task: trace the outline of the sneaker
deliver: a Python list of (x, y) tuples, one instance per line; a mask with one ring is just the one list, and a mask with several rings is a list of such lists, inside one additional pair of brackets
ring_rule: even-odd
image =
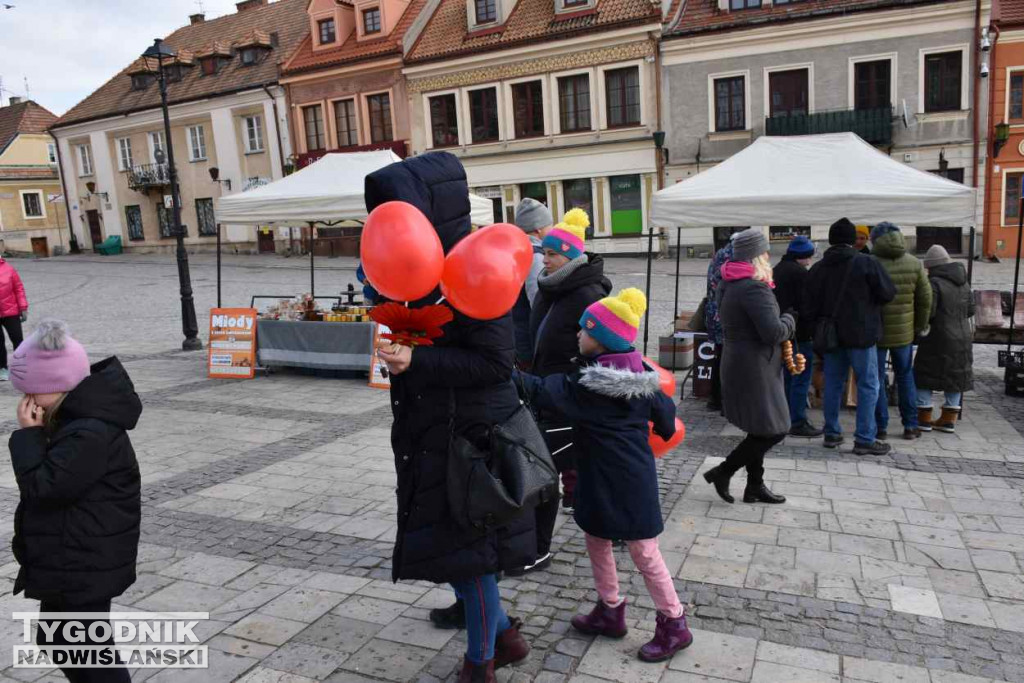
[(8, 368), (0, 368), (0, 381), (9, 381), (10, 377)]
[(887, 430), (883, 429), (878, 429), (876, 436), (876, 440), (883, 441), (887, 441), (888, 437)]
[(804, 422), (803, 424), (791, 427), (789, 432), (789, 436), (804, 438), (815, 438), (823, 435), (823, 429), (814, 427), (810, 422)]
[(870, 444), (860, 443), (855, 442), (853, 453), (856, 455), (887, 455), (892, 449), (890, 444), (876, 440), (876, 441)]
[(506, 570), (505, 574), (511, 577), (519, 577), (534, 571), (538, 571), (546, 568), (551, 564), (553, 555), (549, 552), (537, 559), (533, 564), (520, 568)]
[(827, 448), (837, 448), (844, 443), (844, 437), (841, 435), (832, 435), (826, 434), (824, 437), (824, 446)]

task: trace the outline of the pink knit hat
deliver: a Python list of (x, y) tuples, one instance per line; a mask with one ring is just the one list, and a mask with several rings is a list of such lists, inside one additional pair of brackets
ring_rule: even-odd
[(66, 324), (62, 321), (48, 319), (40, 322), (32, 333), (14, 352), (9, 363), (10, 378), (14, 389), (25, 394), (40, 394), (69, 392), (78, 386), (91, 372), (89, 359), (82, 345), (70, 336)]

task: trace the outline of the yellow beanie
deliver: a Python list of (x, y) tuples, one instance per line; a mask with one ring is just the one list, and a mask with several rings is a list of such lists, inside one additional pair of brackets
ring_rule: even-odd
[(614, 297), (606, 297), (588, 307), (580, 320), (580, 326), (591, 336), (610, 351), (619, 352), (626, 352), (635, 341), (642, 317), (647, 309), (647, 301), (643, 292), (635, 288), (627, 288)]
[(585, 250), (586, 229), (591, 223), (585, 211), (577, 208), (569, 211), (563, 216), (563, 220), (552, 229), (542, 242), (542, 246), (572, 259), (582, 256)]

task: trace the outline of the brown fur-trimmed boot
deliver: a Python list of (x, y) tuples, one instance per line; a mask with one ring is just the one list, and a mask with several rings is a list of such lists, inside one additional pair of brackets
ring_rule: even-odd
[(921, 432), (930, 432), (933, 428), (933, 407), (930, 406), (926, 408), (918, 408), (918, 427)]
[(935, 430), (947, 433), (955, 433), (955, 423), (958, 418), (960, 411), (960, 407), (951, 407), (943, 405), (941, 414), (934, 426)]

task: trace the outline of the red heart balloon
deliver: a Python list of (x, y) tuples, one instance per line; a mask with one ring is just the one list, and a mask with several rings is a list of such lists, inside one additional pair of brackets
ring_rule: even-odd
[(446, 256), (441, 281), (441, 291), (454, 308), (471, 318), (482, 320), (491, 320), (506, 314), (515, 304), (532, 264), (533, 250), (529, 239), (523, 231), (514, 225), (502, 223), (484, 227), (461, 240)]
[(675, 434), (667, 441), (664, 440), (653, 431), (653, 423), (649, 423), (649, 444), (653, 453), (654, 457), (659, 459), (682, 443), (685, 437), (685, 425), (679, 418), (675, 418)]
[(427, 217), (413, 205), (400, 201), (390, 201), (376, 207), (366, 219), (361, 236), (360, 257), (366, 277), (371, 285), (386, 298), (400, 302), (415, 301), (429, 294), (438, 286), (444, 267), (444, 253), (439, 237)]
[(662, 392), (671, 398), (675, 397), (676, 385), (675, 375), (671, 372), (663, 368), (648, 357), (644, 356), (643, 360), (650, 368), (658, 373), (659, 377), (659, 382)]

